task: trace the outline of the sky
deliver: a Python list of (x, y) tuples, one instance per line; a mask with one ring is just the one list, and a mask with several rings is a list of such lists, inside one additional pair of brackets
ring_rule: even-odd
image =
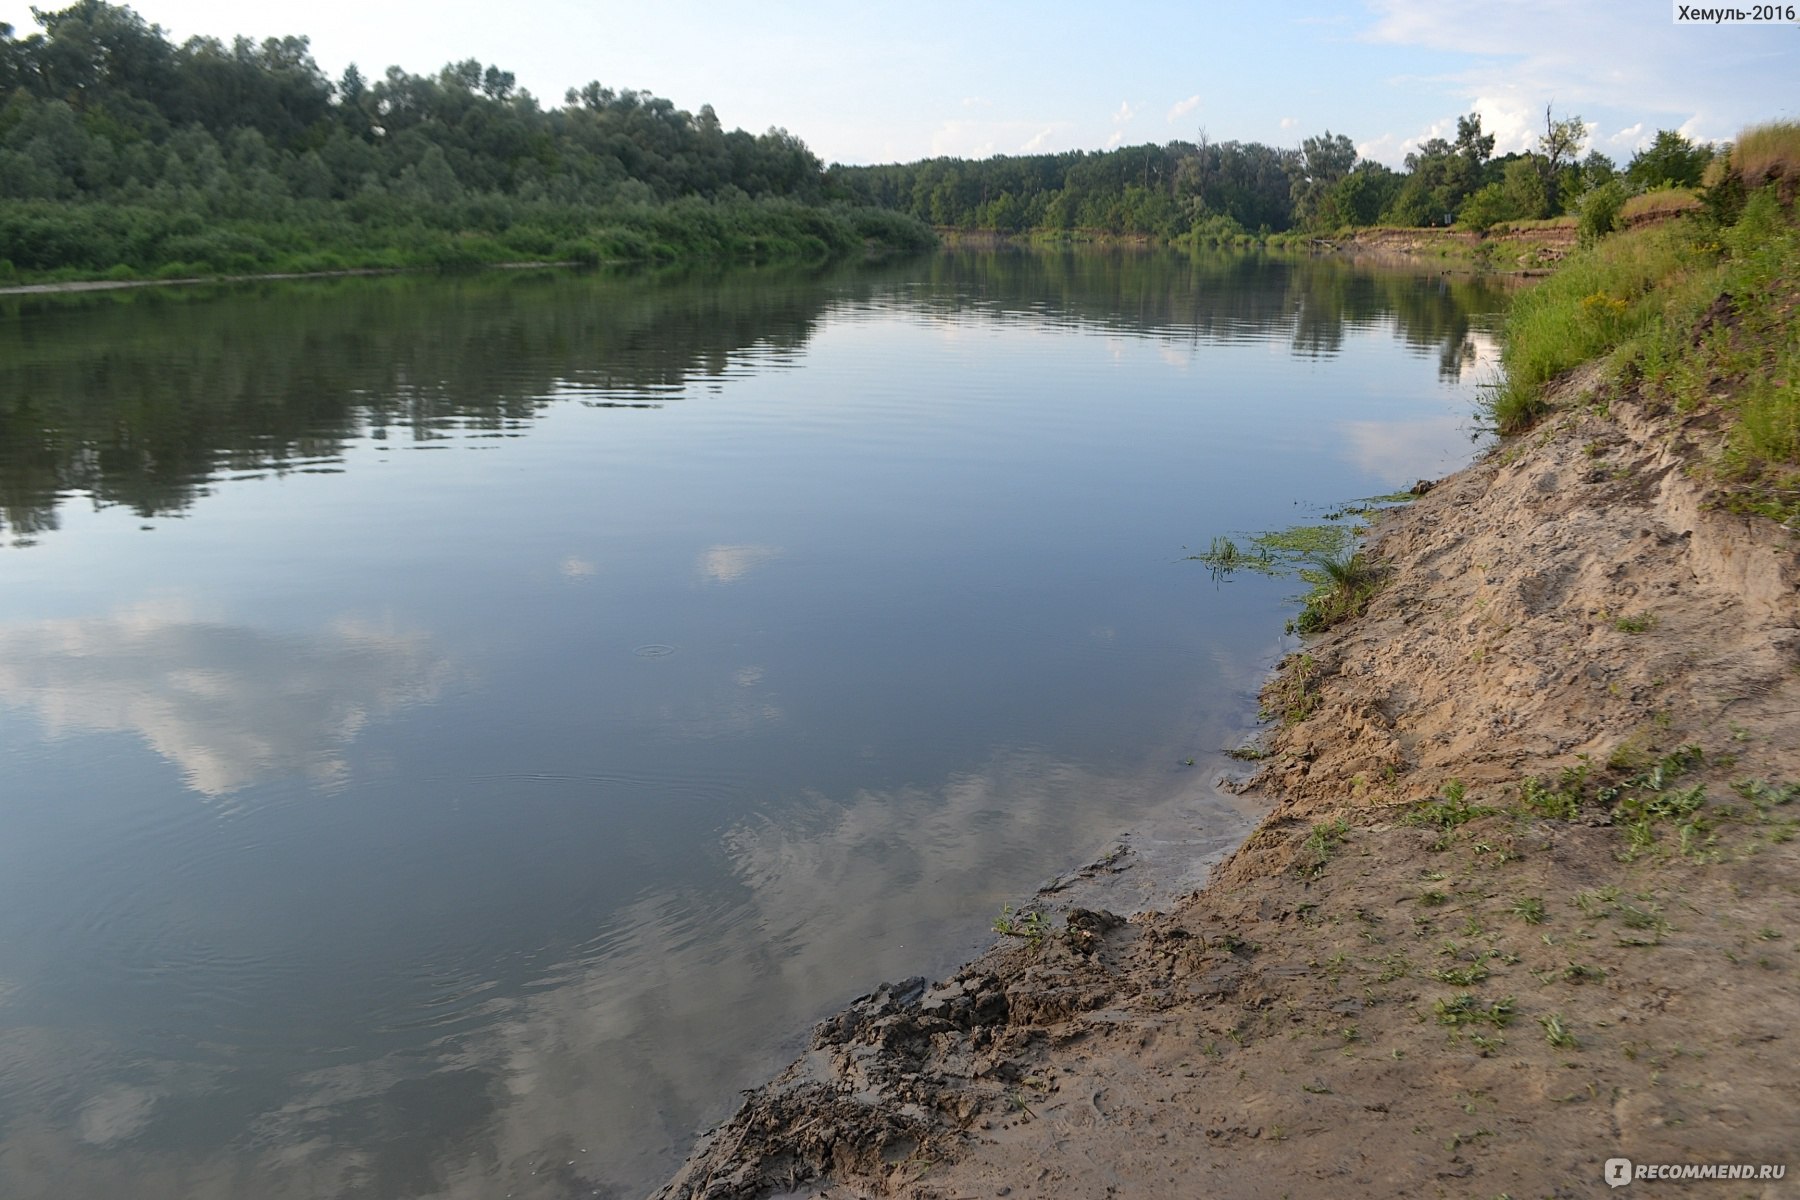
[[(787, 128), (828, 162), (865, 163), (1062, 151), (1206, 137), (1290, 146), (1325, 130), (1350, 136), (1362, 155), (1399, 167), (1406, 153), (1432, 136), (1454, 137), (1456, 116), (1479, 111), (1500, 152), (1530, 149), (1548, 105), (1589, 125), (1590, 143), (1622, 163), (1664, 128), (1704, 141), (1727, 140), (1748, 124), (1795, 118), (1800, 76), (1800, 25), (1676, 25), (1670, 0), (1367, 0), (1363, 3), (1043, 2), (992, 0), (948, 9), (881, 2), (694, 0), (512, 0), (315, 0), (306, 6), (270, 0), (144, 0), (131, 6), (171, 37), (305, 34), (321, 67), (335, 79), (351, 61), (371, 76), (394, 64), (419, 74), (471, 56), (509, 71), (548, 107), (588, 80), (655, 93), (692, 112), (710, 102), (727, 128)], [(27, 2), (0, 0), (0, 17), (23, 34), (35, 28)]]

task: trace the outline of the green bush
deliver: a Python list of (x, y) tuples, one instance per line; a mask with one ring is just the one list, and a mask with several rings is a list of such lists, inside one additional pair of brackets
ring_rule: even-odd
[(1620, 227), (1620, 218), (1627, 199), (1624, 187), (1618, 180), (1612, 180), (1588, 190), (1578, 200), (1578, 236), (1582, 244), (1589, 245)]

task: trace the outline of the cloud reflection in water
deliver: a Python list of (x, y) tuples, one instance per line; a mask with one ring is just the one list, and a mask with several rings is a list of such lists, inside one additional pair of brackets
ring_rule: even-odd
[(94, 732), (132, 732), (181, 770), (189, 787), (212, 798), (227, 795), (259, 781), (287, 774), (304, 775), (328, 787), (341, 781), (347, 769), (341, 750), (371, 720), (438, 698), (454, 670), (423, 634), (343, 618), (315, 635), (276, 634), (202, 619), (181, 602), (130, 605), (110, 615), (29, 622), (0, 627), (0, 702), (35, 713), (51, 737)]

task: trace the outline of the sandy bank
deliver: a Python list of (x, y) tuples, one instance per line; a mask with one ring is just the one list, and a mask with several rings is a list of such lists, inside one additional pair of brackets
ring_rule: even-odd
[[(1384, 520), (1371, 547), (1389, 577), (1365, 616), (1310, 642), (1269, 684), (1267, 755), (1253, 785), (1275, 807), (1207, 887), (1165, 911), (1120, 919), (1043, 898), (1050, 936), (1011, 938), (946, 981), (889, 984), (817, 1027), (810, 1050), (704, 1141), (659, 1197), (966, 1196), (1598, 1195), (1604, 1161), (1789, 1163), (1800, 1116), (1792, 1020), (1800, 1005), (1800, 726), (1800, 579), (1794, 536), (1770, 522), (1719, 513), (1681, 468), (1707, 431), (1573, 380), (1560, 415)], [(1736, 1184), (1730, 1195), (1786, 1195), (1789, 1182)]]

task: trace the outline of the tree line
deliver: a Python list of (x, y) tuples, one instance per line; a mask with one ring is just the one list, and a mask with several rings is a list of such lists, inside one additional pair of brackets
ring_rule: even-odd
[(1406, 156), (1402, 171), (1360, 157), (1350, 137), (1326, 131), (1292, 148), (1201, 138), (1109, 150), (968, 160), (941, 157), (908, 164), (831, 168), (826, 177), (833, 191), (943, 227), (1004, 233), (1081, 232), (1229, 242), (1254, 234), (1329, 230), (1372, 225), (1424, 226), (1458, 224), (1484, 230), (1503, 221), (1535, 220), (1573, 213), (1599, 188), (1617, 196), (1665, 187), (1697, 187), (1716, 150), (1665, 129), (1622, 170), (1605, 153), (1586, 148), (1586, 128), (1579, 116), (1557, 117), (1547, 108), (1545, 129), (1532, 151), (1494, 156), (1495, 136), (1484, 132), (1477, 112), (1458, 118), (1456, 138), (1434, 137)]
[(84, 0), (58, 12), (33, 11), (41, 30), (24, 37), (0, 23), (0, 257), (17, 270), (252, 270), (280, 265), (324, 265), (469, 258), (805, 257), (877, 242), (911, 247), (929, 242), (929, 232), (894, 214), (828, 205), (822, 164), (800, 139), (777, 127), (760, 134), (726, 129), (709, 105), (694, 115), (651, 93), (592, 84), (568, 91), (561, 106), (544, 107), (505, 70), (470, 59), (421, 76), (393, 67), (370, 79), (354, 64), (334, 81), (321, 72), (304, 37), (171, 40), (131, 9), (101, 0)]

